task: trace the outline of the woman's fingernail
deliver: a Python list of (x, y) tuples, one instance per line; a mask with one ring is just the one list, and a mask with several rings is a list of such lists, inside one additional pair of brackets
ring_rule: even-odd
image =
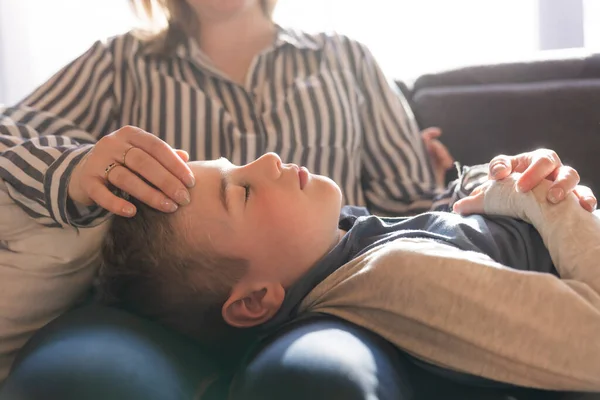
[(495, 177), (507, 167), (505, 165), (501, 163), (498, 163), (492, 167), (491, 171), (491, 175), (494, 177)]
[(188, 188), (191, 188), (195, 186), (195, 178), (193, 174), (188, 174), (188, 175), (184, 177), (183, 182)]
[(161, 208), (162, 207), (164, 211), (169, 212), (173, 212), (177, 210), (178, 209), (178, 205), (169, 199), (164, 199), (161, 204)]
[(564, 191), (560, 188), (552, 188), (548, 193), (548, 199), (551, 203), (555, 204), (561, 201), (564, 197)]
[(123, 207), (122, 212), (127, 216), (133, 216), (135, 213), (135, 209), (134, 207), (130, 205), (127, 205)]
[(190, 195), (188, 190), (184, 189), (180, 189), (175, 192), (175, 196), (174, 197), (178, 204), (182, 205), (186, 205), (190, 203)]

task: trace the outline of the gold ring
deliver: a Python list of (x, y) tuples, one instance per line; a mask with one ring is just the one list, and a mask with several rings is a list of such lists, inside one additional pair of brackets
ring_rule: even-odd
[(129, 151), (135, 147), (133, 146), (131, 146), (124, 152), (122, 156), (122, 160), (121, 164), (126, 167), (126, 157)]
[(115, 161), (107, 166), (104, 172), (105, 178), (106, 181), (109, 182), (109, 174), (114, 167), (121, 165)]

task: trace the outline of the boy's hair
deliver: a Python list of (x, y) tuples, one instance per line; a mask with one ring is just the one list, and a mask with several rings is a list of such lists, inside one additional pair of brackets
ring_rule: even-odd
[(113, 305), (154, 320), (209, 345), (222, 342), (241, 331), (226, 324), (222, 317), (221, 309), (235, 283), (242, 278), (247, 270), (247, 264), (245, 260), (220, 257), (208, 249), (193, 248), (186, 239), (187, 235), (175, 227), (176, 216), (158, 211), (130, 197), (137, 210), (136, 216), (129, 218), (115, 216), (102, 246), (102, 264), (100, 268), (97, 291), (100, 303)]
[[(198, 29), (196, 16), (194, 11), (189, 5), (186, 0), (129, 0), (132, 7), (136, 15), (150, 24), (146, 31), (138, 31), (138, 35), (145, 39), (150, 50), (158, 54), (168, 55), (173, 52), (178, 44), (184, 42), (187, 37), (195, 37)], [(277, 0), (260, 0), (261, 6), (264, 13), (267, 17), (271, 18)]]

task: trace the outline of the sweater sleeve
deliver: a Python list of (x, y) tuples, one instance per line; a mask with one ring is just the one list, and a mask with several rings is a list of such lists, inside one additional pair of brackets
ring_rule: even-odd
[(485, 208), (487, 212), (522, 218), (533, 223), (540, 233), (561, 276), (512, 268), (494, 261), (486, 255), (463, 250), (427, 239), (400, 239), (374, 249), (344, 265), (315, 288), (303, 301), (303, 310), (332, 314), (357, 324), (375, 332), (414, 356), (435, 366), (517, 385), (552, 390), (575, 391), (600, 391), (600, 273), (596, 260), (600, 259), (600, 218), (582, 209), (573, 195), (556, 206), (545, 202), (549, 181), (527, 194), (514, 191), (517, 175), (509, 179), (490, 183), (485, 198)]
[(570, 279), (587, 286), (600, 296), (600, 269), (597, 262), (600, 257), (600, 217), (598, 212), (590, 213), (581, 207), (577, 198), (572, 192), (563, 201), (557, 204), (550, 204), (545, 197), (552, 183), (546, 180), (532, 190), (526, 193), (516, 191), (516, 184), (519, 174), (513, 174), (504, 180), (493, 182), (485, 192), (484, 208), (486, 213), (506, 215), (521, 219), (532, 224), (540, 234), (562, 279)]

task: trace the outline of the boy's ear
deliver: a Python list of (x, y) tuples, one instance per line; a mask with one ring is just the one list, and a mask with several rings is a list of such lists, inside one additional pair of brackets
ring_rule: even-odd
[(251, 286), (241, 285), (235, 285), (230, 296), (222, 307), (222, 316), (226, 323), (234, 327), (241, 328), (247, 328), (259, 325), (271, 319), (280, 308), (285, 296), (285, 290), (279, 283), (272, 282), (268, 283), (263, 283)]

